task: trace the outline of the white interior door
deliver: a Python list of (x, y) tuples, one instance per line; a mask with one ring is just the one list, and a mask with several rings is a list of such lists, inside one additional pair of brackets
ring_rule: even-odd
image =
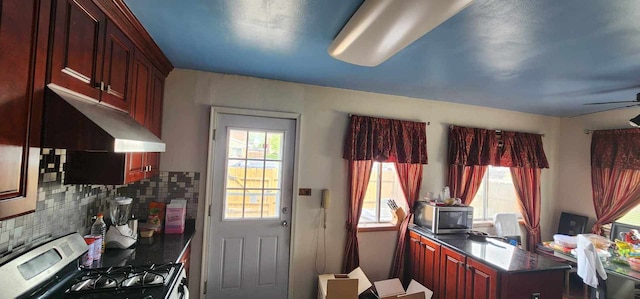
[(289, 278), (290, 229), (293, 188), (294, 154), (296, 121), (292, 119), (273, 118), (219, 113), (216, 118), (216, 123), (213, 170), (213, 190), (209, 245), (207, 298), (268, 298), (279, 299), (286, 298)]

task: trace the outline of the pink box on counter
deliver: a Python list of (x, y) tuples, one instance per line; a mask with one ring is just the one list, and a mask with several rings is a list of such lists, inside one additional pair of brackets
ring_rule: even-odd
[(180, 234), (184, 233), (186, 213), (186, 200), (177, 200), (173, 199), (171, 203), (166, 206), (165, 227), (165, 234)]

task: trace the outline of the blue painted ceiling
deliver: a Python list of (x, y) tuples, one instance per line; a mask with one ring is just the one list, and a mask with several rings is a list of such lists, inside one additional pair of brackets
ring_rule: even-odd
[(330, 43), (363, 1), (356, 0), (124, 0), (176, 67), (265, 78), (490, 107), (554, 116), (574, 115), (625, 105), (586, 106), (582, 103), (633, 99), (640, 90), (640, 0), (519, 0), (479, 0), (382, 64), (373, 68), (351, 65), (332, 58), (326, 53)]

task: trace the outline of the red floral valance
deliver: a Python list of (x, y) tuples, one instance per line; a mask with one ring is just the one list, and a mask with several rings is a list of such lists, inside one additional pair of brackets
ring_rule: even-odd
[(616, 129), (614, 130), (601, 130), (593, 131), (591, 147), (591, 162), (593, 168), (620, 169), (640, 170), (640, 129)]
[(449, 140), (449, 165), (477, 166), (483, 166), (490, 165), (494, 166), (513, 167), (545, 168), (549, 167), (543, 147), (541, 135), (528, 133), (501, 131), (483, 129), (452, 126), (450, 131)]
[(500, 151), (500, 160), (498, 166), (511, 167), (542, 168), (550, 168), (543, 148), (542, 137), (541, 135), (537, 134), (503, 131), (501, 139), (502, 141), (502, 147)]
[(453, 165), (476, 166), (484, 166), (494, 164), (498, 155), (498, 139), (495, 131), (484, 129), (453, 126), (450, 131), (449, 136), (449, 164)]
[(346, 137), (344, 148), (343, 158), (349, 160), (357, 161), (364, 160), (369, 160), (383, 162), (391, 162), (423, 164), (427, 164), (426, 135), (426, 123), (379, 118), (365, 116), (351, 115)]

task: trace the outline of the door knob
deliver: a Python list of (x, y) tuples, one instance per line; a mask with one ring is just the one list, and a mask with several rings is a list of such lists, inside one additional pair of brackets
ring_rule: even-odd
[(287, 226), (288, 228), (289, 224), (286, 220), (284, 221), (282, 221), (282, 226), (286, 228)]

